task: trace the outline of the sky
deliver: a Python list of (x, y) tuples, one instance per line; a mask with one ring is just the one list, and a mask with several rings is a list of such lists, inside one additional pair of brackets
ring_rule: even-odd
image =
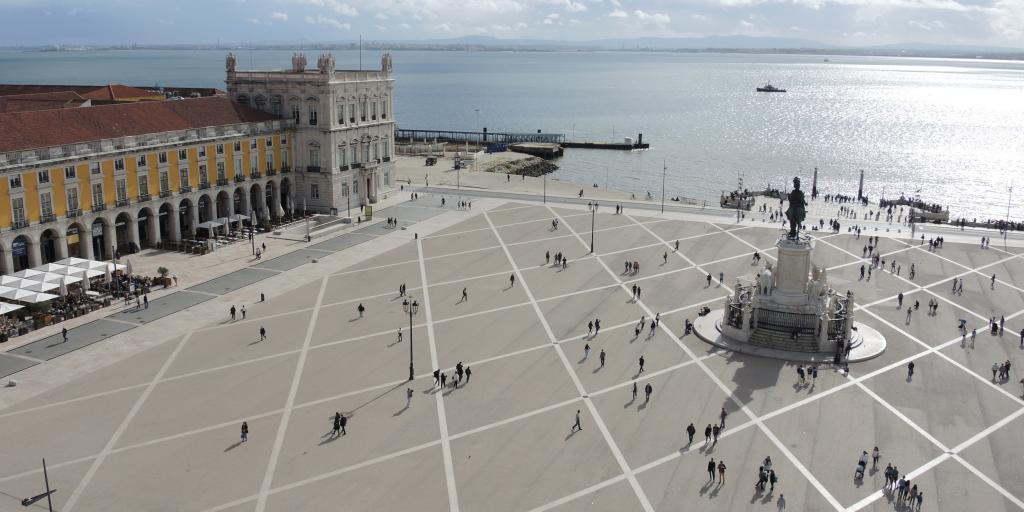
[(327, 42), (351, 41), (361, 36), (366, 40), (438, 39), (481, 34), (501, 38), (571, 40), (728, 35), (794, 37), (847, 46), (862, 46), (908, 42), (1024, 48), (1024, 0), (293, 0), (12, 0), (0, 0), (0, 46), (35, 45), (120, 45), (125, 44)]

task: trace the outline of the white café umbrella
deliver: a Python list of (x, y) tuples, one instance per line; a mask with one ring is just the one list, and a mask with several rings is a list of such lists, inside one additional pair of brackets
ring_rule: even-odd
[(62, 279), (60, 282), (59, 291), (59, 295), (63, 297), (67, 296), (68, 292), (66, 280)]
[(104, 282), (110, 284), (112, 281), (111, 267), (112, 266), (108, 265), (104, 267)]
[(47, 292), (59, 288), (59, 283), (38, 281), (23, 280), (23, 282), (18, 285), (17, 288), (33, 292)]
[(25, 280), (59, 284), (62, 279), (66, 279), (69, 284), (78, 282), (82, 279), (76, 276), (66, 276), (61, 274), (49, 272), (43, 273), (36, 273), (25, 278)]
[(69, 257), (58, 261), (55, 263), (71, 267), (89, 263), (91, 260), (75, 257)]
[(48, 263), (43, 265), (32, 268), (35, 270), (46, 272), (55, 272), (66, 267), (66, 265), (55, 263)]
[(24, 306), (5, 302), (0, 302), (0, 315), (4, 315), (11, 312), (24, 308)]
[(133, 275), (132, 265), (130, 259), (126, 259), (126, 270), (129, 277)]
[(0, 298), (22, 302), (33, 303), (45, 302), (53, 299), (57, 297), (57, 295), (30, 291), (26, 290), (0, 286)]
[(33, 269), (25, 269), (15, 273), (11, 276), (22, 278), (27, 278), (40, 275), (45, 274), (45, 272)]

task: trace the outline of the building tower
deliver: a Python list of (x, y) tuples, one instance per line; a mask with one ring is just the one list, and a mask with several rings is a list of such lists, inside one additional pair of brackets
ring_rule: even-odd
[(284, 162), (283, 172), (294, 171), (294, 204), (287, 205), (297, 211), (304, 206), (311, 211), (335, 214), (376, 202), (380, 192), (391, 188), (394, 179), (393, 146), (394, 140), (392, 59), (389, 53), (382, 55), (380, 70), (336, 70), (333, 55), (324, 53), (318, 57), (316, 69), (306, 69), (307, 61), (304, 53), (294, 53), (289, 70), (263, 71), (238, 71), (234, 57), (229, 55), (226, 63), (228, 95), (232, 100), (295, 122), (295, 162)]

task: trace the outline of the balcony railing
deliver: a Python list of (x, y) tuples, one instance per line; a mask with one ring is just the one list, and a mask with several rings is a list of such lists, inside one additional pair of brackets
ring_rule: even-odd
[(216, 182), (218, 186), (224, 186), (228, 185), (229, 181), (228, 178), (224, 177), (222, 178), (218, 178)]
[(105, 204), (97, 204), (92, 207), (92, 212), (100, 212), (105, 210), (106, 209)]
[(278, 171), (273, 169), (269, 169), (265, 172), (268, 177), (277, 175)]
[(351, 164), (351, 168), (354, 169), (358, 169), (363, 167), (363, 163), (356, 162), (356, 163)]
[(240, 183), (245, 182), (247, 176), (243, 175), (239, 174), (240, 175), (235, 175), (234, 179), (235, 183)]
[(148, 193), (140, 193), (138, 197), (138, 201), (141, 202), (147, 202), (151, 200), (151, 195)]
[(259, 179), (262, 177), (261, 172), (257, 170), (254, 170), (250, 172), (250, 178), (255, 179)]
[(69, 209), (65, 217), (69, 219), (81, 216), (82, 214), (82, 210), (80, 209)]
[(347, 165), (339, 165), (339, 171), (342, 172), (349, 170), (350, 167)]
[(286, 173), (291, 172), (291, 170), (290, 166), (286, 165), (282, 165), (280, 171), (282, 173)]
[(390, 156), (386, 156), (381, 160), (384, 162), (388, 162), (392, 159), (391, 158)]
[(198, 187), (200, 190), (209, 189), (211, 185), (210, 184), (209, 182), (200, 182), (199, 187)]
[(24, 220), (17, 220), (13, 221), (13, 228), (16, 229), (24, 228), (29, 226), (29, 222), (30, 221), (22, 219)]
[(180, 189), (180, 193), (187, 193), (191, 192), (191, 186), (189, 185), (182, 185), (184, 186), (180, 186), (179, 191)]
[(309, 172), (314, 172), (318, 173), (322, 170), (320, 166), (306, 166), (306, 171)]
[(47, 223), (52, 222), (56, 220), (56, 216), (54, 214), (50, 213), (48, 214), (42, 214), (40, 217), (40, 223)]
[(126, 198), (116, 199), (116, 206), (119, 207), (125, 207), (130, 205), (131, 204), (130, 199)]
[(164, 189), (166, 190), (161, 190), (159, 194), (160, 198), (168, 198), (172, 196), (172, 191), (169, 189)]

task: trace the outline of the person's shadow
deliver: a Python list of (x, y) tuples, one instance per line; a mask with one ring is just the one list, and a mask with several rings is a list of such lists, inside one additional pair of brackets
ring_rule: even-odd
[(240, 440), (230, 445), (223, 450), (225, 453), (231, 451), (236, 448), (242, 444), (244, 442)]
[(633, 397), (630, 401), (625, 403), (623, 406), (624, 409), (629, 407), (636, 402), (636, 396), (633, 396)]

